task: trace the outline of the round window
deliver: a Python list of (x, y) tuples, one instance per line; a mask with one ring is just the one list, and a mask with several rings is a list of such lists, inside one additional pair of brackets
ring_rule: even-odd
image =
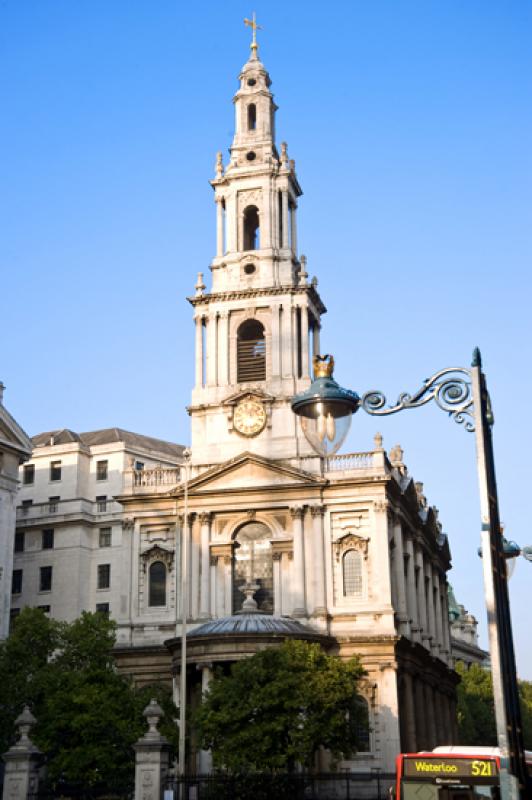
[(251, 151), (247, 153), (246, 157), (248, 161), (252, 161), (256, 159), (256, 153), (252, 151)]
[(256, 81), (254, 78), (250, 78), (249, 80), (248, 78), (247, 85), (250, 86), (252, 86), (251, 87), (256, 85)]
[(249, 263), (244, 266), (244, 270), (245, 274), (250, 275), (252, 275), (256, 270), (255, 264)]

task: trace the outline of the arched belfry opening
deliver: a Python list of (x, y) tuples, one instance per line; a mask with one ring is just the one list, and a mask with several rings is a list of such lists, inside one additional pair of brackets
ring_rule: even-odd
[(271, 546), (271, 533), (267, 526), (260, 522), (249, 522), (239, 528), (234, 538), (233, 565), (233, 614), (241, 609), (246, 596), (241, 590), (246, 585), (259, 587), (255, 590), (254, 598), (260, 611), (272, 614), (274, 606), (273, 587), (273, 562)]
[(248, 131), (252, 131), (256, 130), (257, 120), (256, 104), (252, 103), (248, 105), (247, 112)]
[(257, 207), (253, 205), (246, 207), (244, 211), (243, 226), (243, 250), (255, 250), (260, 248), (260, 230), (259, 211)]
[(263, 325), (255, 319), (248, 319), (240, 325), (237, 332), (237, 382), (261, 381), (266, 379), (266, 352), (265, 333)]

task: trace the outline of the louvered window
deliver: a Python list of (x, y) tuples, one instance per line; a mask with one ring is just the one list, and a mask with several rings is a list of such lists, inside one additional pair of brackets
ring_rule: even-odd
[(266, 376), (266, 350), (264, 332), (263, 326), (257, 320), (248, 320), (242, 324), (238, 330), (237, 339), (237, 380), (239, 383), (265, 380)]
[(348, 550), (343, 557), (343, 593), (345, 597), (351, 597), (358, 598), (362, 597), (362, 561), (361, 554), (355, 550)]

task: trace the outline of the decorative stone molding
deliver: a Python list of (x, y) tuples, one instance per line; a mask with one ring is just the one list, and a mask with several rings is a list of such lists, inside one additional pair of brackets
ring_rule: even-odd
[(210, 524), (214, 516), (212, 512), (207, 511), (203, 511), (198, 514), (198, 516), (199, 520), (202, 525), (206, 524)]
[(210, 561), (209, 562), (211, 567), (216, 567), (218, 563), (219, 557), (216, 555), (212, 555), (211, 553), (210, 557)]
[(256, 517), (256, 510), (254, 509), (249, 509), (246, 513), (246, 518), (251, 521), (252, 519), (253, 521)]
[(375, 500), (373, 503), (373, 507), (374, 511), (379, 512), (383, 512), (388, 511), (389, 507), (389, 504), (387, 500)]
[(292, 518), (295, 519), (301, 519), (303, 515), (304, 511), (304, 507), (302, 506), (295, 506), (290, 508), (290, 513)]
[(210, 550), (210, 554), (212, 560), (214, 558), (219, 559), (223, 559), (225, 563), (231, 562), (233, 553), (234, 546), (233, 543), (226, 543), (222, 544), (215, 544), (211, 545)]
[(283, 553), (286, 553), (289, 558), (291, 558), (293, 553), (293, 545), (292, 540), (279, 540), (273, 539), (271, 542), (271, 548), (272, 556), (273, 560), (280, 560)]
[(130, 531), (134, 529), (134, 518), (131, 517), (127, 517), (122, 520), (122, 527), (124, 531), (130, 530), (128, 531)]
[(174, 553), (164, 548), (157, 544), (155, 544), (140, 554), (141, 559), (144, 572), (146, 572), (148, 565), (156, 561), (162, 561), (169, 570), (172, 566), (174, 561)]
[(369, 538), (359, 536), (349, 531), (336, 541), (334, 545), (336, 558), (336, 562), (340, 563), (343, 556), (348, 550), (354, 549), (360, 551), (365, 560), (367, 560), (368, 554), (368, 548)]

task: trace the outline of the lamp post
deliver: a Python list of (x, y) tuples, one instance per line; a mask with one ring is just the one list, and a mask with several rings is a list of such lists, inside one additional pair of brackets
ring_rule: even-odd
[[(182, 529), (181, 546), (180, 593), (176, 590), (176, 598), (180, 595), (181, 613), (181, 664), (179, 702), (179, 732), (178, 755), (178, 774), (183, 779), (185, 771), (186, 738), (185, 734), (186, 724), (186, 700), (187, 682), (186, 677), (188, 597), (188, 490), (191, 451), (187, 448), (183, 453), (183, 516), (184, 520)], [(181, 793), (184, 797), (185, 786), (183, 781)]]
[(326, 457), (336, 452), (347, 434), (352, 416), (360, 407), (373, 416), (387, 416), (403, 410), (421, 407), (432, 400), (468, 432), (475, 432), (482, 526), (481, 541), (483, 556), (484, 587), (487, 610), (497, 736), (501, 757), (500, 782), (502, 800), (524, 800), (527, 796), (527, 779), (510, 613), (504, 543), (500, 524), (492, 438), (493, 417), (485, 377), (481, 368), (481, 357), (478, 348), (474, 351), (471, 368), (457, 367), (440, 370), (426, 380), (414, 394), (401, 393), (395, 405), (388, 405), (384, 393), (374, 390), (366, 392), (361, 398), (354, 392), (341, 388), (332, 377), (334, 362), (332, 356), (314, 356), (315, 379), (309, 389), (293, 398), (292, 409), (301, 419), (304, 434), (317, 453)]

